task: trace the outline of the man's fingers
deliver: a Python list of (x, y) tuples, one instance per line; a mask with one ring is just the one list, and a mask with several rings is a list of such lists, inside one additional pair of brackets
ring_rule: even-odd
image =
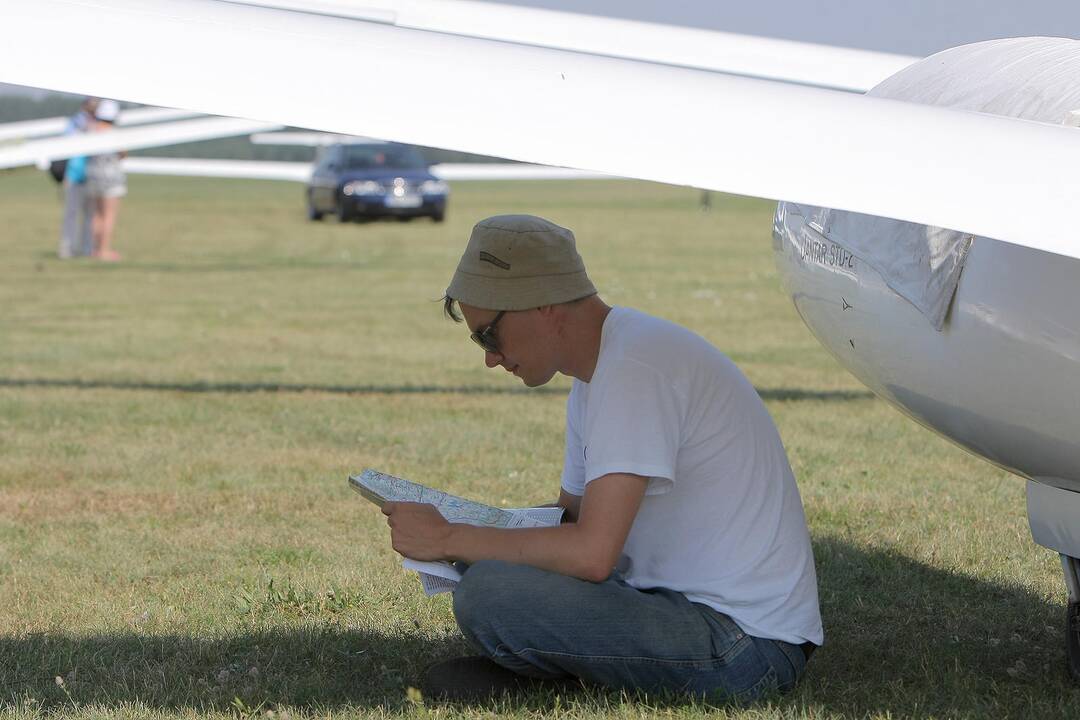
[(396, 508), (398, 503), (389, 501), (383, 503), (381, 507), (381, 512), (385, 515), (389, 516)]

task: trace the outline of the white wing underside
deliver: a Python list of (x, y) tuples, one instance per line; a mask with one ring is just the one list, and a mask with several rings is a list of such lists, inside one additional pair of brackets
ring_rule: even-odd
[(466, 0), (226, 0), (237, 4), (284, 9), (382, 23), (400, 27), (634, 60), (852, 91), (863, 92), (920, 58), (910, 56), (759, 37), (676, 26)]
[(281, 127), (263, 122), (224, 117), (212, 117), (163, 124), (113, 130), (108, 132), (79, 134), (29, 142), (7, 148), (0, 148), (0, 169), (36, 164), (41, 166), (51, 160), (79, 155), (94, 155), (212, 139), (275, 129)]
[(329, 133), (297, 131), (278, 131), (251, 134), (250, 139), (253, 144), (264, 145), (285, 145), (315, 147), (320, 147), (341, 142), (347, 142), (355, 144), (386, 142), (381, 140)]
[[(352, 135), (364, 135), (544, 164), (849, 210), (949, 228), (1074, 257), (1079, 256), (1070, 210), (1080, 188), (1080, 138), (1075, 129), (718, 73), (396, 27), (385, 24), (208, 0), (13, 0), (5, 17), (7, 38), (0, 48), (0, 81), (169, 106)], [(77, 68), (54, 48), (79, 47), (86, 27), (95, 27), (95, 52), (80, 57)], [(340, 69), (364, 70), (364, 84), (355, 92), (341, 92)]]
[[(307, 182), (311, 177), (311, 163), (295, 162), (248, 161), (207, 159), (131, 157), (124, 160), (125, 171), (136, 174), (255, 179)], [(444, 163), (431, 166), (430, 171), (442, 180), (453, 181), (581, 179), (610, 178), (605, 175), (569, 169), (525, 164), (481, 163)]]
[[(70, 119), (65, 116), (0, 124), (0, 143), (15, 141), (21, 141), (61, 134), (65, 131)], [(166, 108), (138, 108), (124, 111), (117, 120), (117, 125), (123, 127), (179, 120), (189, 118), (198, 114), (191, 111)]]
[(306, 182), (311, 176), (312, 163), (302, 162), (253, 161), (210, 159), (180, 158), (129, 157), (122, 162), (125, 172), (132, 174), (271, 180), (280, 180), (298, 182)]

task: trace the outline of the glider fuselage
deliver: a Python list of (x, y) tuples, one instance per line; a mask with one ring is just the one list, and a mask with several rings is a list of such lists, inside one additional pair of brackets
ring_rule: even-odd
[(1022, 476), (1080, 492), (1080, 327), (1080, 260), (979, 237), (972, 243), (944, 327), (937, 331), (922, 312), (891, 289), (878, 271), (780, 204), (774, 227), (774, 248), (782, 281), (802, 319), (821, 343), (862, 382), (913, 419), (993, 463)]

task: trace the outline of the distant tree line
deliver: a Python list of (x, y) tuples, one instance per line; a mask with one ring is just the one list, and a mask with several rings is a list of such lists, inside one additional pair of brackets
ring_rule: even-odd
[[(185, 144), (145, 149), (131, 152), (134, 156), (179, 157), (273, 161), (311, 162), (314, 158), (315, 149), (311, 147), (280, 145), (256, 145), (250, 142), (247, 135)], [(83, 98), (79, 96), (57, 93), (38, 98), (13, 95), (0, 96), (0, 123), (4, 123), (74, 114)], [(506, 162), (500, 159), (441, 149), (420, 147), (420, 151), (428, 162), (433, 164), (446, 162), (465, 163)], [(122, 103), (122, 107), (140, 107), (136, 105)]]
[(28, 96), (8, 95), (0, 96), (0, 123), (4, 123), (66, 115), (70, 115), (77, 110), (81, 100), (79, 96), (60, 94), (52, 94), (45, 97), (37, 99)]

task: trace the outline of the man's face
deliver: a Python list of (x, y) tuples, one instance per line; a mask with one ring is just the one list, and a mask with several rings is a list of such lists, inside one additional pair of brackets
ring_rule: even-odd
[[(535, 387), (547, 383), (558, 369), (556, 361), (556, 339), (551, 331), (550, 321), (540, 310), (508, 311), (500, 318), (493, 334), (498, 352), (484, 351), (486, 364), (490, 369), (499, 366), (519, 377), (526, 386)], [(461, 311), (471, 332), (478, 332), (494, 322), (498, 312), (460, 304)]]

